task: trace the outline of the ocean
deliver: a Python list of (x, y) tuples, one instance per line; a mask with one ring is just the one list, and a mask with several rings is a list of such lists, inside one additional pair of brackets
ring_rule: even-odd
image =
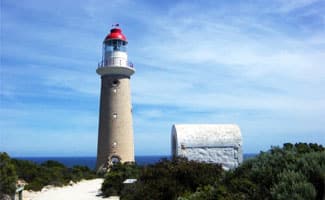
[[(96, 164), (96, 157), (13, 157), (16, 159), (27, 160), (40, 164), (48, 160), (54, 160), (59, 162), (63, 164), (68, 167), (72, 167), (75, 165), (80, 165), (89, 167), (90, 169), (94, 169)], [(172, 157), (168, 155), (160, 155), (158, 156), (135, 156), (135, 160), (138, 165), (142, 165), (153, 164), (164, 158), (170, 159), (168, 158)], [(244, 154), (244, 160), (250, 158), (254, 157), (258, 154)]]

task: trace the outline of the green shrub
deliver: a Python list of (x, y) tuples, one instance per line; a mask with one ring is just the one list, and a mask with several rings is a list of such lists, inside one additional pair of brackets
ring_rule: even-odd
[(17, 174), (19, 178), (25, 180), (26, 182), (30, 182), (36, 178), (37, 177), (40, 170), (40, 166), (33, 162), (25, 160), (12, 159), (12, 163), (15, 165), (16, 171)]
[(61, 163), (56, 161), (50, 160), (44, 162), (39, 165), (30, 161), (14, 159), (12, 161), (16, 168), (17, 173), (18, 177), (24, 180), (29, 184), (25, 186), (25, 189), (37, 191), (41, 190), (44, 186), (48, 185), (61, 186), (68, 184), (71, 180), (75, 182), (79, 181), (82, 179), (86, 179), (95, 178), (96, 176), (95, 172), (91, 170), (85, 166), (75, 166), (71, 168), (67, 168)]
[(14, 193), (16, 189), (16, 185), (17, 177), (14, 165), (12, 163), (10, 158), (7, 153), (3, 152), (4, 153), (0, 152), (0, 197), (5, 194), (10, 195)]
[(316, 192), (314, 187), (313, 186), (302, 173), (291, 171), (284, 171), (277, 176), (278, 182), (274, 184), (271, 190), (272, 199), (277, 200), (286, 200), (290, 199), (301, 200), (311, 200), (315, 199), (316, 195)]
[(177, 200), (212, 200), (219, 199), (218, 194), (217, 196), (216, 188), (210, 185), (205, 185), (207, 186), (199, 187), (195, 193), (191, 194), (186, 194), (182, 197), (177, 198)]
[(200, 199), (200, 195), (209, 195), (204, 198), (224, 199), (231, 200), (248, 199), (252, 200), (269, 199), (311, 199), (322, 200), (325, 198), (324, 194), (325, 182), (325, 149), (320, 145), (315, 144), (299, 143), (295, 144), (285, 143), (282, 148), (277, 147), (273, 147), (267, 152), (262, 152), (254, 158), (247, 160), (240, 166), (234, 170), (226, 172), (225, 176), (215, 182), (213, 186), (204, 194), (199, 188), (194, 194), (183, 197), (190, 199)]
[[(311, 183), (316, 192), (317, 192), (316, 199), (322, 199), (324, 193), (325, 149), (320, 145), (314, 144), (298, 143), (294, 145), (287, 143), (281, 148), (277, 147), (273, 147), (267, 152), (260, 153), (256, 158), (246, 161), (238, 168), (233, 172), (229, 172), (228, 174), (233, 173), (233, 176), (229, 176), (224, 182), (231, 191), (241, 191), (246, 198), (251, 199), (271, 199), (272, 196), (270, 188), (275, 187), (280, 181), (279, 174), (283, 173), (286, 171), (294, 171), (301, 174), (306, 177), (306, 182)], [(241, 179), (243, 178), (247, 179), (256, 186), (252, 193), (252, 188), (247, 187), (247, 191), (246, 192), (238, 188), (234, 188), (232, 182), (237, 179)]]
[(142, 168), (137, 182), (130, 186), (124, 187), (121, 193), (121, 199), (153, 199), (157, 200), (162, 199), (167, 199), (172, 200), (178, 197), (195, 191), (199, 186), (203, 186), (213, 184), (218, 177), (220, 177), (223, 171), (220, 165), (196, 162), (194, 161), (189, 161), (184, 158), (175, 158), (171, 160), (164, 159), (153, 165), (149, 165)]
[(120, 195), (124, 185), (123, 181), (127, 179), (134, 179), (138, 178), (139, 172), (139, 167), (136, 165), (132, 163), (125, 163), (123, 164), (119, 163), (117, 164), (112, 166), (109, 172), (106, 173), (104, 182), (103, 183), (101, 188), (103, 196), (105, 196)]
[(75, 182), (84, 179), (92, 179), (97, 177), (95, 173), (90, 169), (86, 166), (81, 166), (77, 165), (70, 168), (69, 169), (70, 179)]
[(325, 151), (321, 152), (313, 152), (302, 155), (299, 159), (297, 163), (296, 169), (298, 170), (307, 178), (308, 182), (312, 183), (315, 188), (317, 192), (316, 199), (322, 200), (325, 199)]

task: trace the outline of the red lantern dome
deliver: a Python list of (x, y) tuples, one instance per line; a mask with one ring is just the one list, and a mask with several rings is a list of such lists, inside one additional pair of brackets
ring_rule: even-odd
[(106, 37), (104, 41), (105, 42), (109, 40), (121, 40), (127, 43), (127, 39), (123, 33), (122, 34), (122, 30), (123, 29), (119, 28), (119, 24), (114, 25), (114, 28), (111, 29), (109, 34)]

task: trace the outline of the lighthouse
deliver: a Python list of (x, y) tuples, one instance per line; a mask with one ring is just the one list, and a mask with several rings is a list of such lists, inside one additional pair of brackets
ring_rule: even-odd
[(100, 101), (99, 122), (98, 135), (97, 158), (96, 169), (102, 171), (106, 170), (115, 163), (134, 162), (134, 146), (133, 133), (132, 110), (130, 84), (130, 77), (134, 74), (135, 70), (132, 64), (129, 63), (126, 48), (128, 42), (126, 37), (122, 32), (122, 30), (118, 24), (113, 26), (113, 27), (103, 41), (102, 60), (98, 65), (96, 72), (101, 76), (101, 88)]

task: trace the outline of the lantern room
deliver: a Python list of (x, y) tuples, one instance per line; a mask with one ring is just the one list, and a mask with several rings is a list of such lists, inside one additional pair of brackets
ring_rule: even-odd
[(102, 61), (98, 64), (97, 73), (101, 75), (110, 74), (121, 74), (129, 76), (133, 74), (135, 70), (134, 71), (133, 64), (128, 63), (128, 57), (126, 49), (126, 46), (128, 42), (126, 36), (122, 33), (122, 29), (118, 26), (120, 25), (118, 24), (112, 26), (112, 28), (109, 33), (105, 38), (103, 42), (103, 48)]
[(126, 52), (127, 39), (126, 38), (122, 31), (119, 27), (119, 24), (116, 24), (111, 30), (109, 34), (106, 37), (103, 43), (104, 48), (104, 52), (106, 52), (121, 51)]
[(117, 25), (113, 25), (113, 27), (110, 32), (105, 38), (103, 42), (103, 51), (102, 66), (108, 66), (106, 67), (112, 66), (127, 67), (128, 65), (127, 55), (126, 50), (127, 40), (121, 29), (120, 30), (119, 24), (115, 24)]

